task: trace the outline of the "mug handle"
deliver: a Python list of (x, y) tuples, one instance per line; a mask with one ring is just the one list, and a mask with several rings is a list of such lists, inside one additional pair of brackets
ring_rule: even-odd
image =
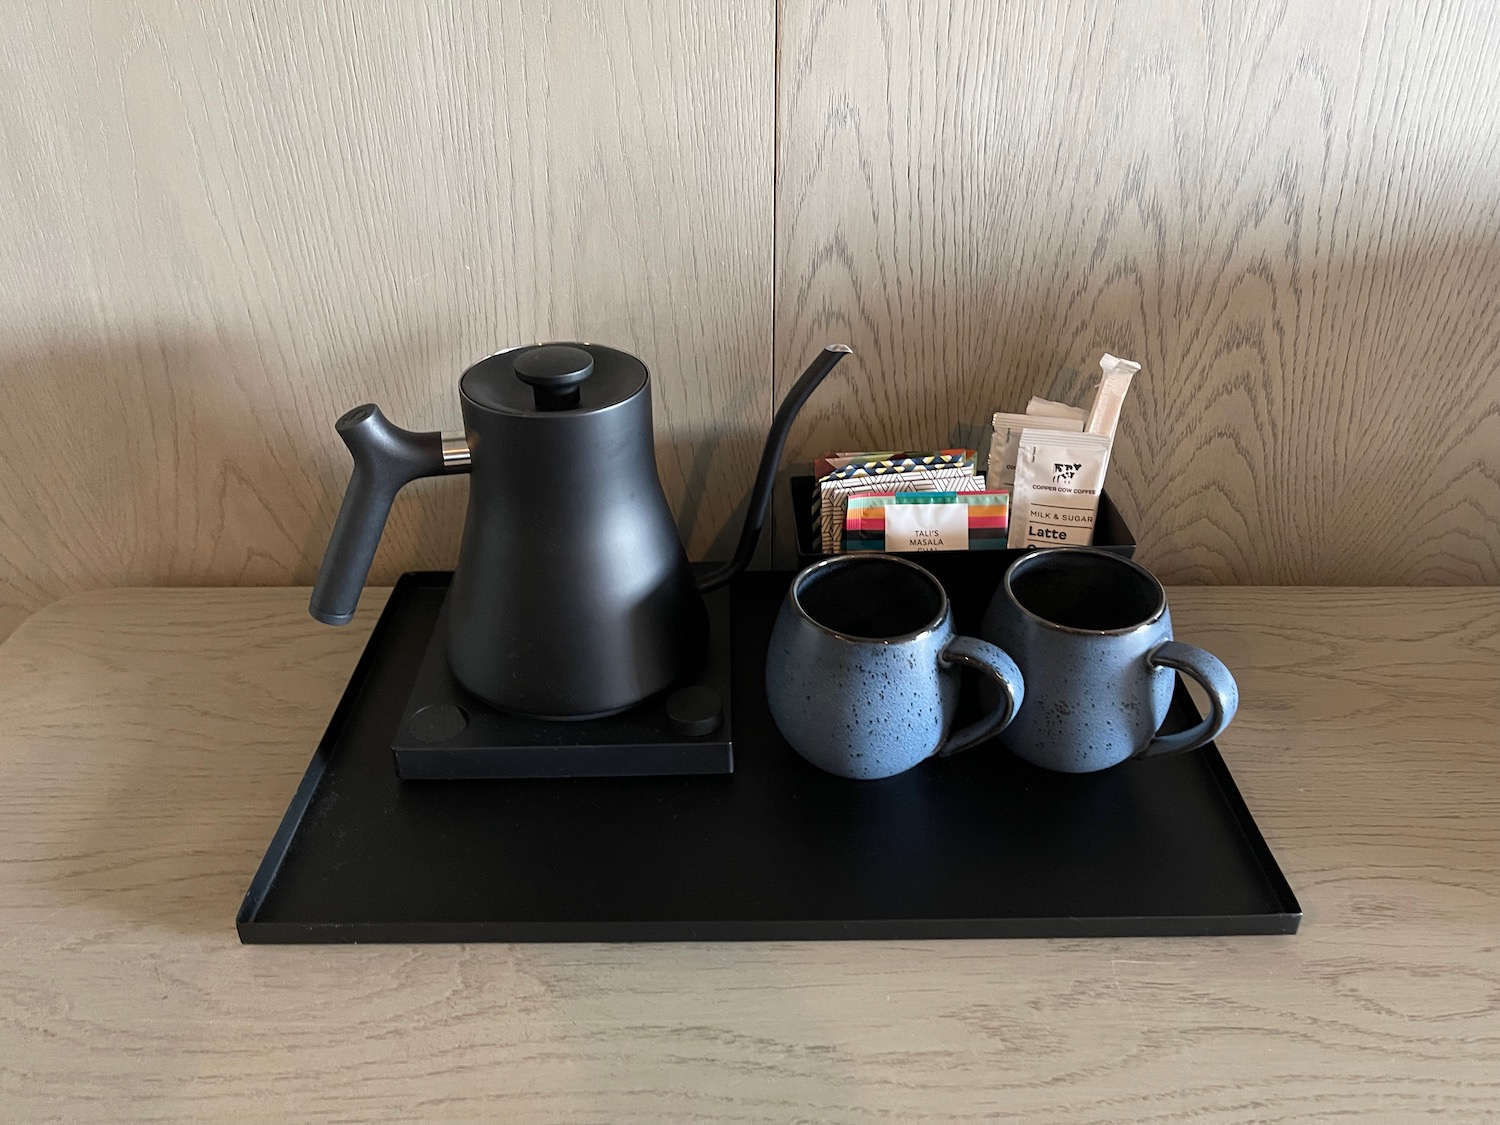
[(1217, 657), (1199, 647), (1175, 641), (1167, 641), (1157, 646), (1146, 655), (1150, 666), (1169, 668), (1182, 673), (1196, 681), (1207, 692), (1210, 714), (1195, 726), (1183, 732), (1157, 736), (1140, 751), (1137, 757), (1151, 757), (1181, 753), (1199, 748), (1221, 734), (1235, 715), (1239, 699), (1237, 684), (1228, 669)]
[(1020, 670), (1010, 656), (993, 644), (976, 638), (957, 636), (939, 654), (939, 666), (962, 664), (981, 672), (993, 679), (1000, 688), (1000, 701), (990, 713), (981, 719), (949, 735), (936, 752), (936, 756), (947, 756), (969, 748), (995, 734), (1010, 722), (1021, 705), (1024, 695), (1024, 684)]

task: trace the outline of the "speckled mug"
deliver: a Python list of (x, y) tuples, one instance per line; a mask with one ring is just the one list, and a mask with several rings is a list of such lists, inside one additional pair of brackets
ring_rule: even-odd
[[(951, 754), (989, 738), (1008, 723), (1023, 699), (1023, 682), (1014, 662), (995, 645), (955, 634), (946, 592), (930, 573), (910, 561), (883, 554), (837, 556), (810, 565), (794, 578), (774, 625), (767, 658), (766, 685), (771, 714), (787, 742), (811, 764), (842, 777), (864, 780), (895, 776), (933, 756)], [(998, 699), (983, 718), (949, 735), (958, 704), (960, 665), (979, 669), (998, 686)]]
[[(981, 636), (1012, 654), (1026, 679), (1027, 696), (999, 741), (1022, 759), (1051, 770), (1073, 773), (1095, 772), (1131, 759), (1191, 751), (1216, 738), (1232, 720), (1238, 704), (1238, 689), (1228, 669), (1208, 651), (1175, 641), (1164, 589), (1154, 575), (1128, 558), (1091, 548), (1069, 547), (1038, 550), (1016, 560), (1007, 570), (982, 622)], [(1177, 671), (1198, 682), (1207, 693), (1211, 714), (1189, 730), (1159, 735), (1171, 701)]]

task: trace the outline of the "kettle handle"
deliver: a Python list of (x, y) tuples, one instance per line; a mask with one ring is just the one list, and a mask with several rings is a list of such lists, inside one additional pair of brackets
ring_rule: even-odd
[(375, 404), (365, 404), (346, 412), (335, 424), (335, 429), (354, 457), (354, 467), (310, 598), (309, 611), (313, 618), (328, 625), (345, 625), (352, 619), (396, 493), (408, 482), (422, 477), (470, 470), (469, 451), (461, 436), (452, 439), (439, 432), (412, 432), (392, 424)]

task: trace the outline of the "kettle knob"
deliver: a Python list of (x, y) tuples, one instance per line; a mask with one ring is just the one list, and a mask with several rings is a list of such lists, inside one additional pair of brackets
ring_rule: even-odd
[(539, 410), (562, 410), (578, 406), (580, 399), (580, 385), (594, 372), (594, 358), (584, 349), (565, 345), (541, 345), (521, 352), (514, 361), (514, 369), (518, 378), (534, 388), (536, 405)]

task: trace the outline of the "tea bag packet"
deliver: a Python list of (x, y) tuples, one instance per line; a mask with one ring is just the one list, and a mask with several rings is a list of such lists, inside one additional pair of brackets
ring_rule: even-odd
[(858, 451), (833, 453), (817, 458), (813, 465), (813, 475), (820, 479), (838, 470), (854, 464), (868, 464), (900, 458), (906, 455), (903, 451)]
[(886, 496), (859, 496), (850, 499), (845, 526), (845, 551), (888, 551), (889, 552), (1005, 549), (1010, 494), (1000, 491), (905, 493)]
[(848, 505), (853, 501), (865, 498), (877, 499), (896, 495), (899, 489), (904, 492), (935, 491), (938, 486), (920, 477), (906, 480), (890, 477), (873, 484), (866, 480), (820, 482), (820, 493), (813, 500), (818, 507), (815, 517), (818, 521), (820, 530), (819, 549), (822, 554), (835, 554), (844, 550)]
[(1060, 431), (1081, 432), (1085, 426), (1081, 409), (1074, 417), (1038, 416), (1029, 414), (997, 413), (993, 415), (993, 432), (986, 481), (991, 489), (1010, 489), (1015, 478), (1017, 448), (1021, 432), (1028, 426), (1043, 426)]
[(1019, 434), (1008, 538), (1009, 548), (1090, 545), (1113, 440), (1105, 435), (1026, 427)]
[[(902, 456), (902, 451), (846, 451), (827, 454), (816, 458), (813, 464), (813, 474), (820, 487), (813, 493), (810, 513), (814, 528), (820, 531), (824, 523), (823, 513), (824, 505), (821, 483), (837, 472), (852, 465), (882, 462)], [(820, 543), (820, 551), (828, 553), (827, 543)], [(888, 488), (884, 491), (893, 491)]]
[(817, 517), (821, 528), (820, 548), (824, 554), (840, 553), (843, 548), (845, 511), (850, 497), (858, 495), (888, 495), (911, 492), (954, 491), (976, 491), (984, 488), (984, 478), (974, 473), (974, 450), (957, 449), (925, 454), (904, 454), (874, 462), (848, 464), (819, 480)]
[(1123, 403), (1134, 376), (1141, 368), (1140, 364), (1105, 353), (1100, 361), (1101, 376), (1084, 428), (1086, 432), (1103, 435), (1112, 439), (1115, 435)]

